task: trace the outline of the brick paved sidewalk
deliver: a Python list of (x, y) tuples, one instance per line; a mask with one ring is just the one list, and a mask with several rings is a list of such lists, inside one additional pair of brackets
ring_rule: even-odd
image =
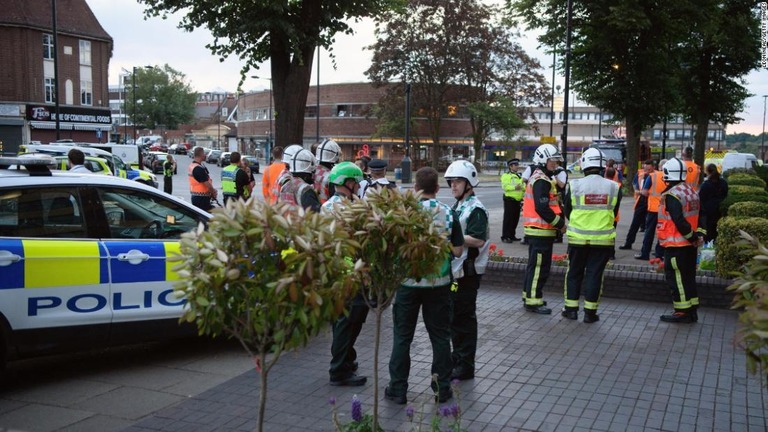
[[(479, 338), (476, 379), (460, 383), (464, 427), (470, 431), (627, 431), (768, 431), (766, 416), (768, 399), (759, 377), (746, 374), (744, 354), (732, 345), (738, 317), (734, 311), (704, 308), (699, 311), (700, 323), (689, 325), (659, 323), (658, 315), (671, 311), (670, 304), (604, 299), (599, 310), (601, 321), (592, 325), (566, 320), (558, 314), (543, 316), (523, 312), (520, 301), (520, 288), (517, 282), (514, 289), (483, 287), (478, 298)], [(373, 317), (369, 316), (357, 345), (361, 373), (370, 376), (367, 386), (355, 388), (340, 388), (328, 386), (330, 334), (326, 332), (301, 350), (284, 355), (270, 373), (266, 429), (272, 431), (333, 431), (329, 396), (337, 398), (341, 420), (348, 421), (350, 397), (358, 393), (366, 413), (372, 409)], [(255, 431), (258, 402), (258, 376), (253, 370), (141, 421), (126, 430), (131, 432), (188, 430)], [(413, 344), (409, 402), (417, 408), (434, 409), (428, 382), (432, 350), (421, 322)], [(381, 399), (379, 412), (385, 431), (411, 431), (405, 415), (406, 407)], [(383, 323), (380, 370), (380, 398), (388, 381), (388, 360), (391, 347), (391, 317), (387, 311)], [(545, 298), (556, 311), (562, 307), (561, 293), (545, 292)]]

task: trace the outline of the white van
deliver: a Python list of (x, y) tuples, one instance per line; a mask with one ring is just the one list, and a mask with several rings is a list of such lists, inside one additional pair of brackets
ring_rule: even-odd
[(758, 165), (758, 161), (755, 155), (750, 153), (726, 153), (722, 161), (722, 168), (721, 172), (725, 172), (731, 169), (738, 168), (742, 168), (751, 169)]

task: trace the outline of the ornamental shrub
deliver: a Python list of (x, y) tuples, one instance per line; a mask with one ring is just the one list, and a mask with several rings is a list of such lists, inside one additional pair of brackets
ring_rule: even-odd
[[(728, 196), (721, 202), (720, 209), (723, 216), (728, 215), (728, 210), (730, 206), (738, 202), (753, 202), (768, 203), (768, 193), (756, 187), (748, 186), (734, 186), (734, 188), (748, 188), (754, 191), (747, 193), (743, 193), (741, 189), (737, 189), (736, 191), (729, 190)], [(760, 190), (760, 192), (756, 192), (753, 190)]]
[(744, 266), (753, 257), (750, 253), (737, 245), (737, 241), (741, 239), (739, 231), (744, 231), (764, 243), (768, 242), (768, 219), (760, 217), (754, 217), (738, 218), (730, 216), (721, 218), (717, 225), (718, 237), (716, 241), (716, 270), (719, 275), (730, 278)]
[(743, 173), (736, 173), (731, 175), (727, 180), (729, 186), (738, 186), (740, 185), (758, 187), (764, 189), (766, 188), (766, 182), (756, 175), (754, 175)]
[(734, 203), (728, 210), (728, 216), (741, 218), (748, 217), (768, 218), (768, 203), (749, 201)]

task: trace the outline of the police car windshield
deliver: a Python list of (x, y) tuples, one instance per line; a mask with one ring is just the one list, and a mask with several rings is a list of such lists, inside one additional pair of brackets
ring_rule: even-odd
[(153, 219), (156, 220), (169, 221), (169, 214), (175, 222), (183, 221), (186, 217), (185, 213), (181, 212), (159, 204), (148, 196), (131, 193), (127, 193), (127, 191), (121, 191), (121, 193), (116, 193), (106, 192), (104, 195), (104, 201), (112, 201), (122, 206), (129, 205), (136, 214), (142, 214), (144, 219), (148, 221)]

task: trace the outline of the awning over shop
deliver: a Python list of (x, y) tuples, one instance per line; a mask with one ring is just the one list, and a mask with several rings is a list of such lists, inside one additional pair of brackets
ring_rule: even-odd
[[(72, 123), (62, 122), (59, 126), (59, 130), (68, 130), (91, 131), (101, 130), (102, 131), (109, 131), (112, 129), (112, 125), (106, 125), (82, 123)], [(56, 129), (56, 122), (40, 121), (30, 121), (30, 126), (36, 129), (45, 129), (52, 130)]]

